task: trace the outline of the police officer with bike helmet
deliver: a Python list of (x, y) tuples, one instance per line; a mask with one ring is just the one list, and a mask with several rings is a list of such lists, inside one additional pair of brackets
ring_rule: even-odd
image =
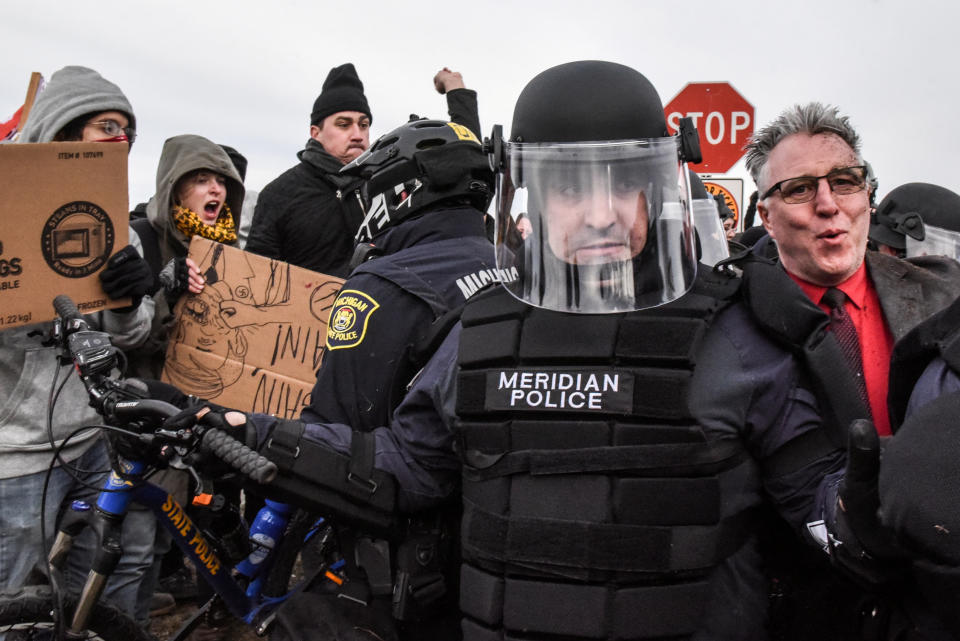
[[(492, 243), (485, 237), (484, 214), (492, 196), (493, 175), (476, 134), (463, 125), (439, 120), (413, 119), (382, 137), (340, 172), (363, 179), (362, 198), (366, 216), (357, 233), (353, 270), (330, 308), (325, 354), (309, 404), (301, 414), (317, 441), (333, 449), (317, 454), (311, 460), (331, 496), (309, 491), (311, 508), (324, 515), (334, 515), (340, 551), (347, 561), (346, 582), (332, 599), (315, 594), (298, 596), (279, 616), (280, 625), (302, 639), (301, 616), (312, 617), (329, 606), (349, 627), (368, 627), (384, 638), (442, 638), (457, 628), (455, 564), (443, 566), (450, 530), (457, 518), (455, 509), (448, 515), (435, 508), (412, 517), (407, 508), (380, 502), (395, 482), (410, 484), (402, 469), (395, 480), (374, 469), (375, 459), (399, 450), (393, 440), (406, 439), (413, 448), (424, 436), (412, 425), (409, 432), (391, 433), (385, 427), (412, 379), (430, 356), (432, 327), (446, 323), (473, 293), (496, 274)], [(263, 453), (283, 457), (285, 442), (279, 432)], [(369, 498), (377, 509), (363, 505)]]

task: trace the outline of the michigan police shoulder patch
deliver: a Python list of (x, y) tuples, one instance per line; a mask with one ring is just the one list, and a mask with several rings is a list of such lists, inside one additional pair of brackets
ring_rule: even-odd
[(356, 347), (363, 341), (369, 319), (373, 312), (379, 308), (379, 304), (367, 294), (356, 290), (342, 290), (338, 295), (331, 310), (330, 316), (328, 320), (326, 346), (330, 350)]

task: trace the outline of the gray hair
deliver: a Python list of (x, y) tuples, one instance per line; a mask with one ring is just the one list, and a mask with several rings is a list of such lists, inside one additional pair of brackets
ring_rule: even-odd
[(754, 134), (746, 147), (747, 152), (745, 165), (760, 190), (760, 179), (770, 154), (776, 145), (788, 136), (800, 133), (811, 135), (830, 133), (837, 135), (850, 146), (860, 159), (860, 138), (850, 123), (848, 116), (842, 116), (836, 107), (816, 102), (812, 102), (805, 105), (794, 105), (783, 112), (773, 121)]

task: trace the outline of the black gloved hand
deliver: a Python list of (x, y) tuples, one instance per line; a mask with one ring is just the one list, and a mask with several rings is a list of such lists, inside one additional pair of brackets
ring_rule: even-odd
[(850, 577), (868, 589), (902, 580), (907, 568), (902, 550), (897, 546), (893, 532), (881, 524), (879, 510), (878, 478), (880, 467), (880, 445), (879, 438), (871, 421), (861, 419), (852, 422), (848, 434), (848, 459), (846, 469), (837, 489), (836, 505), (827, 514), (828, 543), (832, 561)]
[(164, 266), (159, 275), (159, 280), (164, 290), (166, 297), (171, 309), (180, 296), (187, 291), (189, 283), (189, 271), (186, 262), (186, 256), (173, 258)]
[[(200, 435), (202, 445), (183, 458), (184, 462), (197, 467), (198, 473), (209, 478), (222, 478), (240, 469), (237, 462), (247, 457), (238, 442), (252, 449), (256, 447), (257, 441), (256, 429), (245, 413), (229, 409), (210, 403), (203, 403), (184, 410), (164, 422), (164, 427), (171, 430), (192, 429)], [(205, 432), (215, 427), (228, 436), (225, 442), (222, 437)], [(244, 473), (250, 475), (250, 470), (245, 468)], [(225, 446), (232, 443), (234, 447)]]
[(107, 262), (107, 266), (99, 275), (104, 292), (112, 299), (117, 299), (127, 297), (131, 297), (131, 306), (120, 309), (123, 311), (131, 311), (139, 305), (143, 296), (154, 293), (157, 289), (156, 280), (147, 262), (132, 245), (128, 245), (112, 256)]
[(846, 470), (838, 491), (840, 504), (839, 509), (843, 512), (851, 530), (867, 553), (874, 557), (887, 557), (900, 558), (904, 553), (897, 544), (891, 530), (882, 525), (879, 514), (880, 505), (878, 483), (880, 468), (880, 441), (872, 421), (860, 419), (852, 422), (848, 434), (848, 460)]
[[(255, 427), (244, 412), (223, 407), (207, 401), (203, 401), (198, 404), (187, 407), (177, 414), (167, 419), (164, 423), (164, 428), (172, 430), (189, 429), (198, 426), (202, 429), (216, 428), (225, 432), (233, 438), (254, 449), (257, 444), (257, 436)], [(229, 413), (231, 421), (227, 418)]]

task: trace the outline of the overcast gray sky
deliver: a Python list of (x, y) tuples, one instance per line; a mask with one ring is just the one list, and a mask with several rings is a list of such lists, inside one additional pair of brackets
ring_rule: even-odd
[[(124, 89), (136, 112), (139, 136), (130, 156), (130, 205), (148, 198), (154, 192), (156, 164), (165, 138), (191, 132), (237, 147), (249, 160), (247, 188), (259, 189), (297, 161), (295, 155), (307, 139), (310, 108), (330, 67), (349, 61), (356, 65), (373, 112), (373, 138), (405, 121), (409, 113), (445, 118), (445, 100), (433, 91), (431, 77), (443, 65), (462, 72), (468, 85), (478, 91), (484, 136), (496, 122), (509, 129), (513, 102), (525, 83), (544, 68), (577, 59), (606, 59), (633, 66), (652, 80), (665, 104), (689, 81), (730, 81), (755, 108), (760, 125), (792, 103), (818, 100), (839, 105), (862, 134), (864, 155), (877, 169), (881, 194), (907, 181), (933, 182), (960, 192), (956, 156), (960, 141), (957, 76), (960, 2), (856, 0), (633, 1), (590, 0), (451, 2), (337, 2), (284, 0), (102, 1), (95, 3), (0, 0), (4, 21), (0, 43), (0, 120), (6, 120), (22, 102), (31, 70), (47, 76), (68, 63), (90, 66)], [(746, 177), (741, 160), (728, 175)]]

